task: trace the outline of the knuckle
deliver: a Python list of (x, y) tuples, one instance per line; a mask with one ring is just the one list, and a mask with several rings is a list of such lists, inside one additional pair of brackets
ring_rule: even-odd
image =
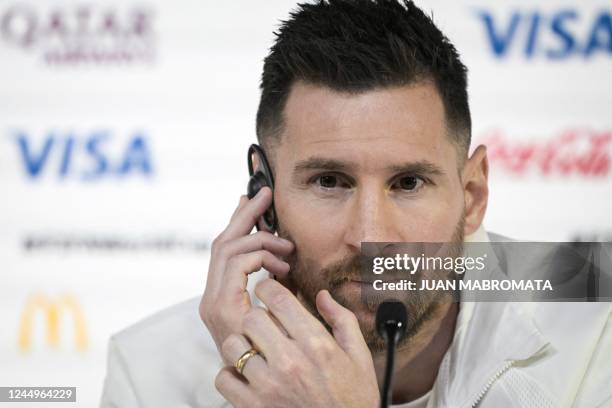
[(213, 303), (208, 300), (208, 296), (204, 295), (202, 298), (198, 309), (199, 315), (202, 321), (206, 326), (210, 328), (214, 322), (214, 311), (212, 307)]
[(256, 268), (258, 264), (262, 264), (260, 260), (261, 256), (258, 252), (252, 252), (250, 253), (238, 254), (231, 256), (227, 262), (227, 269), (231, 271), (240, 270), (238, 271), (250, 270)]
[(332, 344), (327, 340), (319, 336), (309, 336), (305, 341), (306, 347), (314, 356), (319, 357), (323, 359), (327, 359), (334, 355), (334, 348)]
[[(285, 352), (278, 356), (275, 363), (277, 371), (281, 374), (281, 378), (298, 378), (302, 373), (306, 364), (303, 356), (299, 349), (296, 349), (290, 352), (292, 353)], [(299, 363), (302, 362), (303, 364)]]
[(255, 238), (260, 244), (261, 245), (263, 241), (267, 238), (269, 233), (265, 232), (267, 231), (259, 230), (261, 231), (258, 231), (253, 234)]
[(299, 364), (296, 363), (296, 361), (290, 358), (283, 359), (279, 368), (281, 373), (287, 378), (298, 378), (301, 374), (302, 369)]
[(211, 246), (211, 248), (218, 248), (221, 243), (222, 243), (223, 239), (223, 232), (222, 232), (213, 239)]
[(255, 250), (256, 257), (259, 263), (262, 264), (267, 259), (269, 255), (272, 255), (269, 252), (264, 249), (260, 249), (256, 251)]
[(211, 307), (208, 307), (203, 310), (200, 310), (200, 315), (204, 323), (211, 333), (215, 333), (221, 330), (227, 325), (225, 319), (223, 319), (223, 315), (215, 309)]
[(242, 347), (242, 343), (241, 339), (238, 335), (234, 334), (230, 334), (223, 342), (221, 346), (221, 351), (224, 356), (229, 357), (237, 351)]
[(262, 231), (258, 231), (254, 234), (257, 236), (257, 239), (260, 249), (266, 249), (273, 240), (273, 235), (269, 232), (261, 230)]
[(219, 254), (220, 250), (223, 248), (224, 238), (223, 232), (213, 239), (213, 240), (211, 244), (211, 252), (214, 254)]
[(204, 312), (203, 315), (202, 319), (206, 327), (212, 332), (217, 325), (217, 321), (214, 314), (213, 314), (209, 312)]

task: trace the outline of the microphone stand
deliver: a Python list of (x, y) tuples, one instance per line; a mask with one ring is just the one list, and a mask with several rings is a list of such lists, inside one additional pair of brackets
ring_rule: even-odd
[(380, 408), (387, 408), (391, 399), (392, 383), (396, 345), (400, 337), (400, 333), (398, 325), (401, 327), (402, 323), (394, 321), (389, 321), (385, 323), (385, 339), (387, 343), (387, 348), (386, 365), (383, 386), (381, 393), (381, 401)]
[(391, 399), (392, 383), (396, 347), (399, 341), (405, 332), (407, 316), (405, 306), (400, 302), (396, 300), (389, 300), (382, 303), (377, 310), (376, 325), (379, 334), (385, 341), (387, 345), (386, 364), (383, 385), (380, 397), (380, 408), (387, 408)]

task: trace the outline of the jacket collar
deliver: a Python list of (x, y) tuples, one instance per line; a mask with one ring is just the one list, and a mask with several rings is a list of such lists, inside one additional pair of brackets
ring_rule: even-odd
[[(438, 390), (453, 404), (449, 406), (472, 406), (487, 389), (497, 376), (515, 362), (532, 358), (551, 343), (538, 328), (530, 315), (524, 312), (521, 303), (501, 302), (461, 302), (453, 341), (444, 359), (442, 369), (448, 370), (448, 383), (440, 385), (445, 389)], [(466, 237), (465, 241), (489, 243), (489, 237), (482, 225), (475, 233)], [(485, 245), (488, 259), (487, 264), (495, 268), (498, 263), (495, 253), (490, 245)]]

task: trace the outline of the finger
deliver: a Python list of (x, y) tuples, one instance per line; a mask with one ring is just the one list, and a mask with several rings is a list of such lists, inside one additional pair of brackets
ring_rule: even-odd
[[(218, 244), (213, 250), (213, 254), (215, 258), (214, 267), (209, 267), (208, 285), (212, 291), (216, 293), (225, 286), (226, 273), (229, 260), (235, 256), (259, 250), (265, 250), (279, 256), (286, 256), (294, 250), (294, 244), (287, 240), (276, 236), (268, 232), (260, 231), (259, 232), (241, 237), (235, 240)], [(264, 260), (274, 268), (274, 272), (283, 278), (289, 270), (288, 264), (275, 262), (273, 259), (268, 262)], [(242, 277), (239, 281), (239, 290), (244, 290), (246, 287), (246, 282)], [(247, 274), (260, 269), (262, 266), (256, 263), (252, 270), (242, 271)], [(231, 266), (231, 270), (237, 269), (235, 264)], [(281, 266), (280, 268), (273, 265)]]
[(275, 316), (270, 313), (267, 314), (284, 336), (289, 338), (289, 334), (280, 322)]
[(260, 300), (266, 305), (269, 311), (281, 324), (288, 333), (290, 337), (298, 341), (315, 336), (329, 336), (322, 324), (309, 312), (289, 290), (277, 281), (270, 279), (265, 279), (257, 283), (255, 289), (255, 293)]
[(217, 375), (215, 379), (215, 387), (233, 407), (247, 407), (252, 406), (257, 397), (254, 391), (249, 386), (247, 382), (238, 375), (233, 367), (224, 367)]
[(316, 305), (319, 312), (332, 329), (334, 337), (339, 346), (355, 361), (365, 367), (371, 366), (371, 355), (359, 326), (356, 316), (348, 309), (336, 302), (327, 290), (322, 290), (317, 294), (316, 301)]
[(221, 234), (224, 240), (230, 240), (248, 234), (253, 228), (259, 219), (271, 205), (273, 196), (271, 189), (268, 187), (264, 187), (258, 192), (254, 198), (250, 200), (241, 208), (237, 212), (229, 224), (225, 231)]
[(284, 276), (288, 274), (290, 267), (288, 263), (282, 260), (267, 250), (256, 251), (237, 255), (226, 261), (217, 261), (225, 267), (218, 266), (209, 268), (209, 275), (207, 281), (207, 288), (215, 297), (235, 299), (237, 296), (242, 299), (247, 287), (248, 279), (248, 275), (264, 268), (275, 275)]
[(249, 200), (247, 196), (246, 195), (242, 195), (240, 198), (238, 206), (237, 206), (232, 215), (230, 219), (230, 220), (234, 219), (234, 218), (239, 211), (244, 207)]
[[(253, 209), (253, 205), (261, 207), (263, 204), (257, 201), (265, 199), (266, 193), (261, 191), (250, 201), (246, 196), (242, 196), (239, 204), (229, 224), (223, 232), (213, 241), (212, 250), (212, 255), (207, 280), (207, 286), (210, 292), (217, 293), (222, 286), (222, 281), (224, 278), (222, 272), (226, 270), (227, 260), (232, 254), (236, 253), (233, 242), (237, 238), (242, 238), (252, 230), (253, 225), (248, 226), (242, 225), (243, 230), (237, 230), (237, 224), (245, 224), (240, 220), (245, 218), (244, 213), (249, 206)], [(287, 244), (284, 239), (280, 238), (281, 239), (276, 246), (292, 246), (292, 244)], [(245, 232), (238, 236), (233, 236), (242, 231)]]
[(247, 283), (247, 276), (252, 273), (264, 268), (268, 271), (276, 275), (285, 276), (289, 271), (290, 267), (288, 263), (283, 261), (267, 250), (260, 250), (234, 256), (228, 261), (221, 285), (222, 289), (220, 295), (224, 293), (231, 295), (235, 295), (245, 291)]
[(298, 290), (298, 288), (295, 282), (295, 281), (289, 273), (285, 276), (277, 276), (270, 273), (268, 276), (268, 278), (275, 280), (290, 291), (294, 296), (297, 296)]
[(242, 328), (243, 332), (251, 341), (254, 346), (263, 353), (264, 357), (270, 361), (280, 361), (274, 357), (278, 355), (283, 351), (287, 349), (289, 345), (289, 340), (283, 332), (278, 328), (276, 324), (271, 318), (266, 310), (260, 307), (253, 307), (245, 316), (242, 322)]
[(266, 250), (280, 256), (287, 256), (294, 250), (294, 244), (290, 241), (265, 231), (259, 231), (257, 232), (237, 239), (227, 243), (223, 247), (220, 251), (220, 254), (225, 257), (229, 258), (235, 255), (260, 250)]
[[(294, 250), (294, 244), (287, 240), (276, 236), (268, 232), (262, 231), (256, 233), (244, 236), (232, 241), (223, 243), (215, 249), (215, 257), (216, 271), (220, 270), (225, 271), (227, 268), (228, 259), (234, 256), (259, 250), (266, 250), (278, 256), (287, 256)], [(211, 287), (215, 287), (215, 291), (224, 286), (223, 282), (225, 274), (214, 273), (209, 277)], [(276, 270), (280, 277), (284, 277), (289, 270), (285, 265), (280, 270)], [(212, 271), (213, 267), (208, 270)]]
[[(253, 345), (242, 335), (232, 334), (224, 340), (221, 348), (221, 352), (225, 362), (229, 365), (234, 366), (242, 355), (251, 349)], [(269, 375), (268, 367), (262, 355), (258, 354), (249, 358), (243, 367), (242, 374), (248, 381), (256, 385), (258, 381), (256, 381), (264, 376)]]

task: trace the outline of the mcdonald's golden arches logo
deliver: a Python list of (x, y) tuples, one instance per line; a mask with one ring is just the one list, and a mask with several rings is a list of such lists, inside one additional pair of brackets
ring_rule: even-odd
[(34, 326), (34, 318), (37, 312), (43, 313), (43, 319), (46, 323), (46, 339), (48, 346), (54, 349), (58, 349), (60, 344), (61, 318), (63, 312), (71, 313), (74, 330), (74, 342), (76, 350), (83, 352), (87, 349), (88, 344), (88, 340), (84, 315), (80, 306), (75, 297), (67, 294), (60, 296), (54, 300), (40, 293), (38, 293), (29, 297), (21, 316), (18, 334), (18, 347), (21, 352), (27, 352), (31, 350), (32, 346), (32, 338)]

